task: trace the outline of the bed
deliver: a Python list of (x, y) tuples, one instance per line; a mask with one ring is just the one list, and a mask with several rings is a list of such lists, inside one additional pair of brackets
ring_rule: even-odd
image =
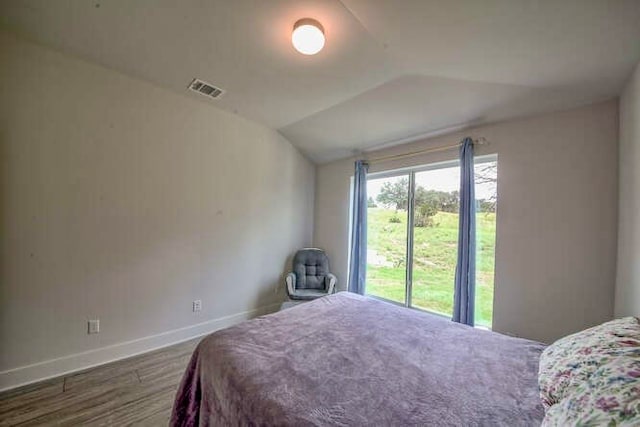
[(438, 316), (404, 308), (370, 298), (343, 292), (249, 321), (214, 333), (202, 340), (194, 352), (177, 393), (171, 421), (173, 426), (264, 425), (295, 426), (423, 425), (508, 426), (540, 425), (544, 415), (538, 389), (537, 377), (539, 357), (545, 346), (539, 343), (460, 325)]

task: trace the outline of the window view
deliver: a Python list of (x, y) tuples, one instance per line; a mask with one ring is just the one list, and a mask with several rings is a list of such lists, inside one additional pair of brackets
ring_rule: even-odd
[(398, 303), (405, 304), (406, 296), (406, 266), (407, 244), (407, 205), (409, 186), (409, 175), (403, 175), (387, 178), (369, 179), (367, 183), (368, 204), (367, 233), (367, 267), (366, 290), (368, 294), (384, 298)]
[(450, 316), (453, 312), (453, 300), (455, 267), (457, 259), (459, 180), (459, 166), (416, 172), (415, 177), (416, 187), (415, 194), (413, 260), (412, 303), (414, 307)]
[(491, 328), (492, 322), (494, 287), (495, 257), (496, 227), (497, 185), (497, 172), (498, 164), (496, 160), (475, 164), (476, 227), (476, 284), (475, 307), (475, 324)]
[[(433, 168), (391, 177), (379, 178), (373, 177), (368, 180), (368, 232), (367, 255), (367, 294), (451, 317), (453, 306), (454, 280), (457, 255), (459, 194), (459, 166), (450, 164), (445, 167)], [(497, 160), (477, 161), (475, 167), (477, 220), (476, 227), (477, 251), (475, 324), (490, 327), (492, 323), (495, 248)], [(408, 203), (412, 191), (414, 204)], [(412, 227), (409, 221), (412, 217)]]

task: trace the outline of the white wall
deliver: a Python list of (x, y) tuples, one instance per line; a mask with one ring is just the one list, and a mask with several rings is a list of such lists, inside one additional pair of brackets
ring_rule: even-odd
[[(466, 135), (488, 138), (490, 145), (477, 148), (477, 155), (498, 153), (498, 202), (494, 320), (494, 330), (547, 342), (569, 333), (610, 319), (612, 315), (615, 276), (617, 205), (617, 137), (618, 125), (617, 102), (611, 101), (577, 109), (486, 126), (371, 153), (372, 157), (413, 151), (427, 147), (451, 144)], [(349, 194), (354, 162), (350, 158), (317, 167), (314, 245), (327, 250), (342, 288), (346, 286), (347, 271)], [(380, 164), (372, 165), (371, 172), (436, 162), (457, 157), (457, 151), (449, 151)]]
[[(283, 300), (284, 292), (281, 277), (294, 250), (312, 244), (315, 167), (276, 132), (213, 107), (210, 101), (199, 102), (120, 74), (0, 33), (1, 213), (0, 336), (0, 388), (115, 357), (210, 329)], [(87, 336), (87, 319), (100, 318), (101, 333)], [(201, 299), (204, 307), (200, 314), (192, 314), (192, 300)], [(163, 333), (149, 341), (128, 341)]]
[(620, 137), (619, 160), (619, 217), (618, 258), (615, 303), (615, 316), (640, 316), (640, 63), (636, 68), (625, 88), (620, 99)]

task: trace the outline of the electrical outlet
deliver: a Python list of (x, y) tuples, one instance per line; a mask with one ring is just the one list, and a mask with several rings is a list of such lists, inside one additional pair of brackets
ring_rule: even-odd
[(193, 303), (193, 312), (200, 312), (202, 309), (202, 301), (200, 300), (194, 300)]
[(96, 334), (100, 332), (100, 330), (99, 319), (95, 319), (93, 320), (89, 320), (88, 323), (88, 334)]

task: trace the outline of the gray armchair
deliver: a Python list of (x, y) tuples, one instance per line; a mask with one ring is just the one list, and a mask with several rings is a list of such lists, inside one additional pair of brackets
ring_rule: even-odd
[(286, 277), (287, 292), (290, 299), (295, 300), (311, 300), (334, 293), (337, 277), (329, 272), (329, 261), (327, 256), (323, 250), (314, 248), (306, 248), (298, 251), (294, 257), (293, 262), (293, 271), (289, 273)]

